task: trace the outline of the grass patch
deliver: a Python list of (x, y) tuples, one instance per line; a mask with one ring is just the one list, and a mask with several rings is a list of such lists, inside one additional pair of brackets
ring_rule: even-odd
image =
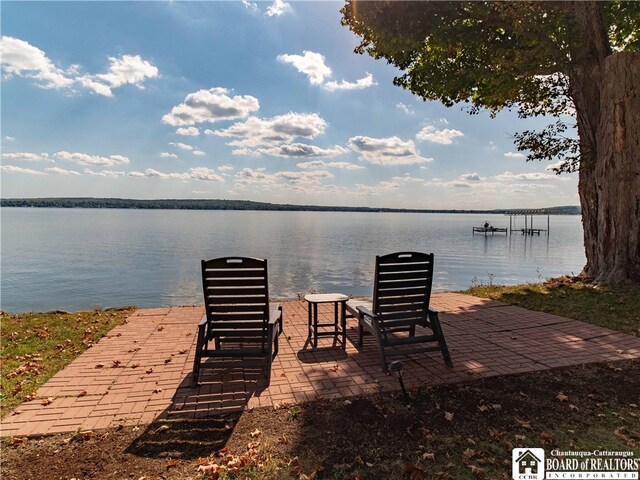
[(4, 416), (23, 401), (33, 398), (36, 390), (57, 372), (66, 366), (114, 327), (121, 324), (134, 311), (133, 307), (115, 309), (84, 311), (73, 313), (33, 313), (11, 314), (2, 313), (0, 317), (0, 327), (2, 334), (0, 341), (1, 380), (0, 401), (0, 416)]
[(621, 290), (612, 290), (604, 288), (596, 288), (584, 282), (567, 277), (555, 278), (544, 283), (510, 286), (480, 285), (461, 292), (484, 298), (488, 298), (515, 305), (532, 310), (550, 313), (605, 327), (640, 337), (640, 287), (631, 287)]

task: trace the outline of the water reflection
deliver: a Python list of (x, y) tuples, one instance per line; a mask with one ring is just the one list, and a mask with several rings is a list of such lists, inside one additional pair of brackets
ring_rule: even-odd
[(511, 235), (472, 235), (470, 228), (488, 221), (494, 225), (504, 225), (506, 217), (486, 215), (303, 212), (91, 210), (70, 209), (2, 209), (2, 309), (12, 311), (84, 308), (130, 304), (149, 306), (201, 303), (200, 260), (229, 255), (241, 255), (267, 258), (269, 263), (270, 292), (273, 297), (291, 297), (310, 290), (335, 291), (356, 295), (371, 294), (375, 256), (401, 250), (435, 252), (434, 287), (439, 290), (468, 288), (473, 281), (515, 284), (579, 271), (584, 263), (581, 222), (578, 216), (551, 217), (552, 236), (531, 237), (515, 232)]

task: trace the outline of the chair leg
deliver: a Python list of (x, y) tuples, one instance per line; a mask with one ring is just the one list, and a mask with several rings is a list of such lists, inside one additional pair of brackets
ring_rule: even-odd
[(195, 388), (197, 386), (199, 379), (200, 365), (202, 356), (201, 353), (205, 346), (205, 325), (199, 325), (198, 332), (194, 362), (192, 374), (191, 385), (190, 383), (191, 388)]
[(443, 358), (447, 367), (453, 367), (453, 365), (443, 331), (440, 323), (438, 314), (435, 312), (429, 314), (430, 319), (431, 327), (438, 340)]

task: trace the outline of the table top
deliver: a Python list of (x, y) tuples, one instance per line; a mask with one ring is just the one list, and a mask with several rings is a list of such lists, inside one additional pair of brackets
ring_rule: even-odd
[(331, 293), (327, 294), (313, 294), (305, 295), (304, 299), (308, 302), (313, 303), (322, 303), (341, 302), (349, 300), (350, 297), (346, 295), (338, 293)]

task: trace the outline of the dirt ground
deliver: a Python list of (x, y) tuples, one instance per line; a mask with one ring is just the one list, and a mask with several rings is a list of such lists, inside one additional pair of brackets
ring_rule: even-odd
[(410, 392), (410, 406), (406, 406), (400, 393), (383, 393), (336, 401), (321, 401), (252, 410), (239, 415), (187, 421), (158, 421), (146, 427), (127, 427), (34, 439), (7, 439), (2, 446), (2, 479), (154, 479), (223, 478), (374, 479), (491, 479), (510, 478), (511, 449), (515, 447), (556, 447), (574, 450), (600, 448), (632, 450), (640, 458), (640, 360), (603, 364), (593, 364), (514, 376), (491, 378), (458, 384), (430, 387)]

